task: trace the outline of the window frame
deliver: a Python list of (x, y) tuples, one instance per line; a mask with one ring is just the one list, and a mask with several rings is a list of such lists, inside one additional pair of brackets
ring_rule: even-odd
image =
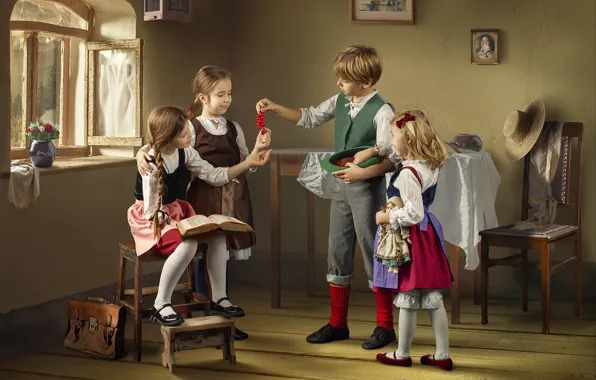
[[(141, 134), (142, 115), (143, 53), (144, 40), (139, 38), (134, 39), (111, 40), (101, 41), (86, 41), (87, 59), (87, 70), (88, 76), (86, 93), (87, 99), (85, 103), (87, 119), (87, 124), (86, 145), (90, 147), (95, 146), (143, 146)], [(98, 67), (96, 56), (100, 51), (109, 51), (111, 50), (131, 50), (135, 52), (136, 58), (136, 70), (135, 127), (134, 136), (123, 137), (111, 136), (96, 136), (95, 133), (97, 116), (97, 112), (98, 94), (96, 90), (96, 75)]]
[[(28, 158), (30, 143), (25, 131), (27, 125), (34, 117), (37, 100), (35, 94), (37, 90), (37, 52), (38, 35), (46, 35), (61, 39), (61, 75), (59, 105), (59, 124), (61, 128), (60, 145), (55, 148), (58, 156), (85, 156), (89, 154), (89, 148), (87, 144), (83, 146), (68, 145), (69, 126), (68, 122), (69, 108), (70, 37), (80, 38), (86, 43), (93, 40), (93, 30), (94, 10), (81, 0), (48, 0), (55, 3), (59, 3), (68, 8), (87, 22), (87, 30), (67, 27), (36, 21), (10, 21), (10, 32), (21, 32), (25, 35), (24, 67), (25, 79), (23, 85), (23, 97), (27, 100), (23, 102), (22, 115), (22, 132), (24, 136), (25, 147), (13, 148), (10, 144), (11, 159)], [(83, 127), (86, 142), (87, 121), (85, 119)], [(87, 92), (87, 83), (84, 83), (85, 93)], [(88, 73), (89, 68), (87, 64), (84, 69)]]

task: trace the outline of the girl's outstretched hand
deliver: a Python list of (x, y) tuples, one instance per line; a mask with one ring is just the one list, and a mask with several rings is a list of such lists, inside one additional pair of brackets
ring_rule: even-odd
[(268, 161), (270, 157), (271, 152), (271, 148), (269, 150), (262, 152), (253, 151), (247, 158), (247, 160), (249, 167), (261, 167), (265, 165)]
[(259, 133), (257, 137), (253, 151), (260, 151), (266, 149), (270, 146), (271, 140), (271, 130), (267, 128), (263, 128)]

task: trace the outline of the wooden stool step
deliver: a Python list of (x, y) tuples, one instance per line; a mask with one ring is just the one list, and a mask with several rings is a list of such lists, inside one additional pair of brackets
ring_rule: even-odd
[(167, 368), (173, 373), (175, 368), (175, 352), (204, 348), (209, 347), (223, 348), (223, 359), (229, 361), (231, 365), (236, 363), (236, 359), (234, 347), (235, 326), (233, 320), (220, 316), (209, 316), (195, 318), (185, 319), (185, 322), (178, 326), (161, 326), (161, 331), (164, 341), (164, 351), (162, 355), (162, 365)]

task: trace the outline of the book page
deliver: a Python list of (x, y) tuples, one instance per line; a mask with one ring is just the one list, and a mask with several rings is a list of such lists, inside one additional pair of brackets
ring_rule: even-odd
[(198, 226), (211, 223), (211, 222), (208, 217), (207, 217), (203, 215), (196, 215), (185, 219), (181, 221), (186, 229), (191, 229)]
[(208, 217), (208, 221), (212, 223), (221, 224), (225, 222), (230, 222), (244, 224), (243, 222), (235, 218), (227, 216), (217, 214), (213, 214)]

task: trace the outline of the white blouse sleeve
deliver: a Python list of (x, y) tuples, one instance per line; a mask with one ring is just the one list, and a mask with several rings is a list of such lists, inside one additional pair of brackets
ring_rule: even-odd
[(376, 128), (376, 143), (379, 149), (379, 154), (380, 156), (389, 158), (394, 164), (398, 164), (402, 160), (394, 152), (392, 143), (391, 124), (395, 114), (394, 114), (393, 110), (389, 104), (384, 104), (379, 110), (375, 116), (374, 121)]
[(316, 107), (300, 108), (302, 115), (300, 120), (298, 121), (297, 125), (303, 128), (307, 129), (314, 128), (323, 124), (327, 122), (335, 117), (335, 109), (338, 95), (337, 94), (332, 97), (326, 100)]
[(424, 217), (424, 209), (422, 197), (422, 188), (415, 175), (409, 169), (402, 169), (394, 183), (394, 186), (399, 189), (401, 198), (403, 202), (403, 208), (394, 208), (389, 211), (390, 223), (393, 228), (412, 226), (421, 223)]
[(185, 164), (187, 168), (197, 175), (197, 177), (216, 187), (222, 186), (228, 183), (228, 167), (214, 167), (208, 162), (202, 159), (197, 151), (193, 148), (184, 148), (186, 160)]
[[(157, 172), (158, 174), (157, 166), (153, 163), (149, 163), (151, 167), (152, 171), (147, 175), (142, 176), (143, 199), (144, 213), (144, 218), (151, 221), (158, 209), (158, 182), (157, 184), (158, 177)], [(160, 222), (163, 222), (163, 217), (160, 213)], [(163, 204), (161, 209), (163, 210)]]
[(192, 125), (192, 121), (189, 120), (189, 126), (191, 137), (191, 142), (190, 146), (194, 148), (196, 145), (196, 133), (193, 123)]
[[(245, 136), (241, 127), (237, 122), (233, 121), (233, 123), (236, 129), (237, 133), (237, 135), (236, 142), (239, 148), (240, 156), (240, 160), (243, 161), (249, 156), (249, 151), (246, 143)], [(248, 173), (252, 173), (256, 171), (258, 169), (255, 167), (249, 169)]]

